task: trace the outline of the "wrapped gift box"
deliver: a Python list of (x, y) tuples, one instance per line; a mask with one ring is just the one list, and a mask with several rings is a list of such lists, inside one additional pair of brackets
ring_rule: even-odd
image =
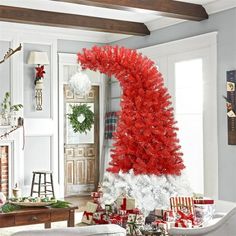
[(92, 224), (93, 222), (93, 215), (96, 211), (97, 210), (98, 204), (96, 204), (91, 202), (87, 202), (86, 209), (84, 212), (82, 219), (82, 222), (88, 224)]
[(194, 199), (194, 203), (195, 213), (196, 224), (200, 226), (203, 226), (208, 223), (207, 222), (211, 220), (215, 211), (215, 209), (214, 200), (210, 199)]
[(129, 214), (128, 217), (126, 228), (126, 230), (127, 234), (132, 235), (133, 235), (137, 236), (142, 235), (141, 230), (140, 228), (144, 225), (145, 221), (145, 217), (141, 214)]
[(164, 210), (163, 220), (168, 222), (172, 222), (175, 221), (177, 216), (176, 217), (176, 212), (171, 210), (166, 210), (165, 212)]
[(157, 219), (163, 219), (164, 217), (164, 213), (165, 215), (166, 210), (162, 209), (155, 209), (153, 213)]
[(193, 197), (171, 197), (170, 200), (171, 210), (176, 211), (174, 212), (181, 211), (187, 213), (195, 214), (194, 213), (194, 208)]
[(131, 210), (135, 208), (135, 199), (127, 196), (128, 195), (123, 194), (119, 196), (116, 201), (117, 207), (118, 209), (125, 210)]
[(104, 214), (105, 216), (105, 211), (101, 211), (93, 213), (93, 219), (98, 220), (102, 219), (103, 217)]
[(155, 221), (151, 224), (157, 227), (163, 228), (163, 229), (167, 230), (167, 222), (163, 220), (157, 220)]

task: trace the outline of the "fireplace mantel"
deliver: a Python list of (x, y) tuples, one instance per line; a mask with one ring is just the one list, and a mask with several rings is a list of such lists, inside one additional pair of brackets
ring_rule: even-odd
[[(22, 186), (23, 182), (23, 170), (21, 165), (21, 161), (23, 156), (23, 149), (22, 151), (23, 143), (23, 134), (21, 129), (18, 129), (6, 137), (1, 139), (0, 140), (0, 148), (3, 147), (7, 147), (8, 152), (7, 155), (8, 159), (6, 160), (8, 161), (7, 166), (8, 179), (7, 183), (8, 187), (8, 196), (12, 198), (12, 193), (11, 189), (13, 188), (15, 183), (16, 183), (20, 186)], [(10, 127), (2, 126), (4, 127), (0, 127), (0, 134), (12, 128)], [(6, 170), (6, 166), (4, 163), (4, 173), (6, 173), (5, 170)], [(3, 179), (4, 183), (7, 180), (4, 180), (5, 176)], [(0, 159), (1, 157), (1, 152), (0, 154)]]

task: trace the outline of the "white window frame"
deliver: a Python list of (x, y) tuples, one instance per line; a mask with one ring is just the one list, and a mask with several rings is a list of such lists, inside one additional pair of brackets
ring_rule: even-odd
[(174, 94), (175, 89), (174, 86), (174, 81), (170, 78), (174, 78), (173, 69), (169, 66), (174, 63), (178, 56), (178, 54), (186, 54), (186, 58), (190, 55), (198, 54), (203, 56), (207, 65), (203, 66), (208, 70), (203, 72), (208, 76), (204, 76), (203, 109), (203, 128), (204, 126), (203, 135), (204, 139), (203, 143), (204, 151), (204, 195), (217, 199), (218, 199), (218, 148), (218, 139), (217, 116), (217, 32), (210, 33), (175, 41), (140, 49), (139, 51), (153, 60), (160, 66), (167, 87), (168, 87), (170, 94)]

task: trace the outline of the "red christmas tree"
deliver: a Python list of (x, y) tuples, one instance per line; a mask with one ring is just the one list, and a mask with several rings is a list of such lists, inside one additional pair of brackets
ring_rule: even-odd
[(118, 79), (123, 90), (123, 94), (121, 100), (121, 112), (115, 136), (115, 146), (112, 156), (112, 160), (108, 169), (109, 172), (117, 173), (121, 171), (125, 173), (133, 170), (135, 174), (139, 174), (172, 175), (180, 175), (184, 166), (180, 149), (179, 140), (177, 139), (175, 123), (169, 95), (165, 87), (161, 73), (157, 69), (155, 63), (135, 50), (125, 48), (116, 46), (106, 46), (98, 47), (96, 46), (89, 50), (84, 48), (83, 53), (78, 53), (78, 60), (82, 65), (83, 68), (88, 68), (92, 70), (97, 70), (109, 76), (113, 75)]

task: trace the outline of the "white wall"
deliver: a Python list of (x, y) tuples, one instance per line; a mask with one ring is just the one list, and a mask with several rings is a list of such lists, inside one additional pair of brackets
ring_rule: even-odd
[[(65, 29), (63, 33), (56, 34), (51, 32), (49, 27), (43, 27), (22, 25), (0, 22), (0, 52), (2, 56), (10, 48), (17, 48), (20, 42), (23, 46), (21, 51), (16, 53), (12, 58), (0, 66), (0, 72), (2, 72), (0, 78), (0, 99), (2, 98), (6, 90), (11, 91), (13, 103), (20, 103), (24, 105), (24, 109), (18, 114), (25, 117), (25, 149), (22, 150), (24, 140), (22, 130), (15, 132), (4, 141), (12, 144), (13, 155), (10, 190), (16, 181), (22, 189), (23, 195), (29, 195), (32, 175), (32, 171), (45, 169), (53, 171), (54, 184), (56, 195), (61, 197), (64, 195), (60, 191), (60, 185), (65, 185), (60, 179), (61, 174), (59, 173), (60, 163), (59, 156), (58, 117), (58, 52), (71, 52), (76, 53), (84, 48), (91, 47), (93, 43), (82, 42), (73, 40), (69, 40)], [(45, 74), (43, 94), (43, 111), (35, 111), (34, 88), (35, 66), (26, 64), (30, 51), (46, 51), (49, 58), (50, 64), (45, 67), (46, 74)]]

